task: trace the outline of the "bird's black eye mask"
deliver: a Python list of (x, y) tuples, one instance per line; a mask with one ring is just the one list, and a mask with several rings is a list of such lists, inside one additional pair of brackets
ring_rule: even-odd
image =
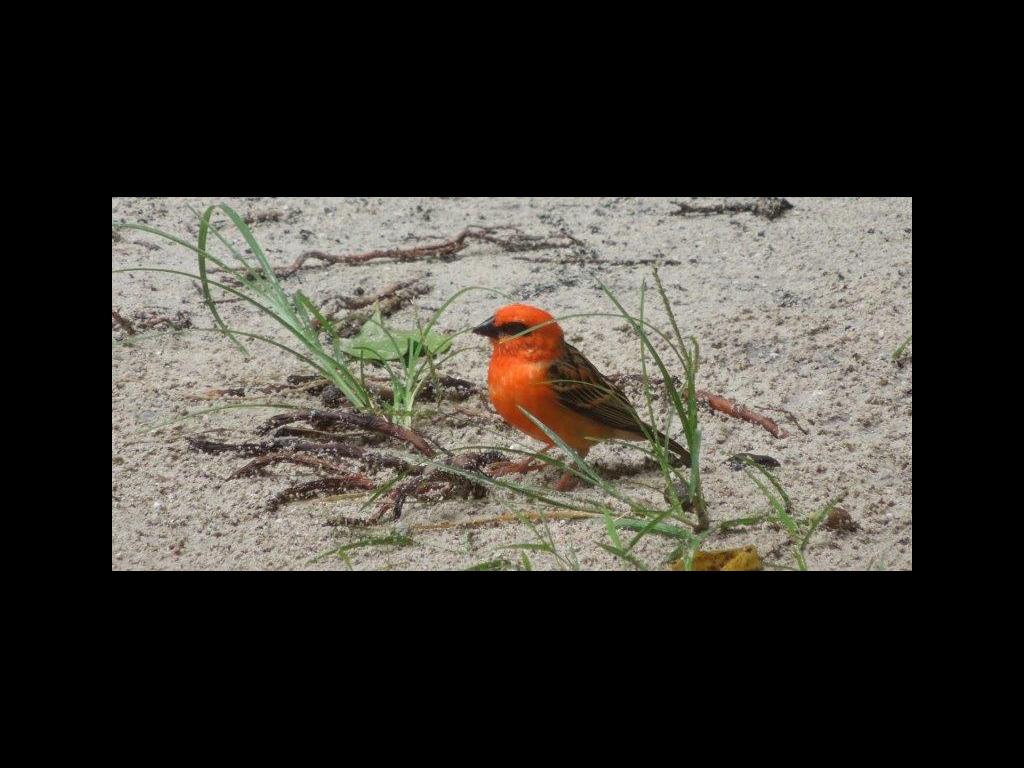
[(494, 317), (492, 317), (480, 325), (473, 329), (473, 333), (491, 338), (508, 337), (521, 333), (531, 327), (523, 323), (515, 322), (505, 323), (499, 326), (495, 324)]

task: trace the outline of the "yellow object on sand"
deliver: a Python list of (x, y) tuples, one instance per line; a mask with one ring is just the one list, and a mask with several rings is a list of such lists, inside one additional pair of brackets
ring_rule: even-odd
[[(750, 545), (741, 548), (704, 552), (699, 550), (695, 555), (693, 561), (693, 571), (751, 571), (762, 570), (762, 561), (755, 546)], [(670, 567), (674, 570), (684, 570), (684, 562), (680, 560), (672, 563)]]

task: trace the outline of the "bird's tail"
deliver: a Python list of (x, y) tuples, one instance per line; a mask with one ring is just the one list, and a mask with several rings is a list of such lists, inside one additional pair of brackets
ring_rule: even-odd
[[(691, 466), (691, 456), (688, 450), (677, 442), (668, 437), (668, 446), (670, 450), (676, 454), (684, 465), (688, 467)], [(666, 440), (666, 436), (659, 431), (655, 430), (658, 441), (663, 445)]]

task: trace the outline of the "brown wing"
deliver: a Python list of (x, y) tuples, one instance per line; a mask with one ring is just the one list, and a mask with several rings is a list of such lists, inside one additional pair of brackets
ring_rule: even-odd
[[(644, 436), (643, 423), (623, 392), (600, 373), (574, 346), (565, 343), (565, 354), (551, 364), (548, 370), (549, 386), (555, 391), (560, 403), (579, 413), (606, 425)], [(676, 441), (669, 439), (669, 446), (688, 467), (691, 460), (689, 452)], [(651, 429), (660, 441), (666, 437), (660, 431)]]
[(555, 391), (560, 403), (571, 409), (596, 421), (612, 427), (642, 434), (640, 422), (634, 410), (622, 390), (606, 379), (574, 346), (565, 343), (565, 354), (551, 364), (548, 371), (549, 386)]

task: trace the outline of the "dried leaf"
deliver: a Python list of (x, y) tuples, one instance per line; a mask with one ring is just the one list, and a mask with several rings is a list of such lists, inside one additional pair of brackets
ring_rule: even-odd
[[(693, 571), (751, 571), (762, 570), (762, 561), (755, 546), (750, 545), (740, 548), (705, 552), (699, 550), (695, 555), (693, 561)], [(671, 570), (684, 570), (684, 562), (680, 560), (671, 564)]]

